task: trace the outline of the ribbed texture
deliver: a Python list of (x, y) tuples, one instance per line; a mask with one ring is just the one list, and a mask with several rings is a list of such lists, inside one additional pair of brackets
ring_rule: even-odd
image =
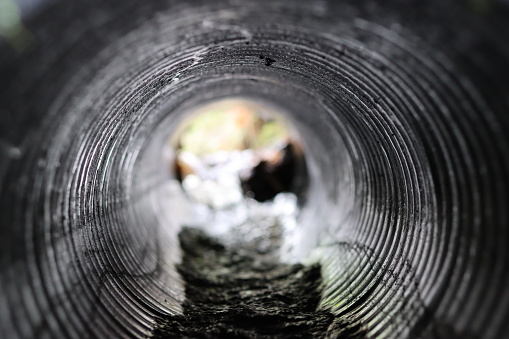
[(163, 145), (189, 110), (201, 103), (230, 96), (261, 100), (278, 108), (296, 127), (305, 143), (311, 181), (308, 199), (302, 211), (298, 235), (290, 240), (288, 260), (320, 260), (326, 283), (321, 306), (362, 325), (371, 337), (502, 338), (509, 336), (509, 208), (509, 100), (509, 16), (498, 6), (483, 14), (458, 1), (458, 6), (431, 1), (426, 4), (393, 1), (382, 6), (375, 1), (312, 2), (262, 1), (160, 1), (74, 1), (54, 3), (27, 24), (37, 41), (31, 50), (19, 55), (3, 43), (0, 47), (0, 337), (128, 337), (149, 335), (158, 315), (180, 313), (184, 289), (175, 267), (181, 255), (176, 235), (189, 210), (171, 184), (171, 175), (163, 156)]

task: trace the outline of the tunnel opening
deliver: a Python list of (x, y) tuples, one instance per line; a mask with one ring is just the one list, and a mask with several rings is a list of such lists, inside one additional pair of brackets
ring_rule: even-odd
[(298, 132), (276, 109), (259, 102), (243, 99), (223, 99), (202, 105), (188, 112), (165, 146), (170, 149), (164, 154), (172, 154), (166, 163), (170, 165), (169, 171), (180, 186), (196, 215), (196, 224), (202, 224), (212, 234), (226, 233), (233, 225), (241, 225), (258, 216), (293, 219), (285, 224), (294, 224), (297, 217), (299, 207), (305, 203), (309, 178), (301, 137)]
[(199, 180), (204, 182), (207, 178), (228, 181), (240, 188), (232, 199), (237, 201), (240, 195), (261, 202), (273, 200), (279, 193), (286, 192), (298, 195), (302, 201), (307, 180), (305, 158), (299, 136), (281, 116), (275, 116), (272, 110), (262, 104), (240, 99), (224, 99), (199, 108), (178, 130), (182, 130), (177, 137), (176, 156), (174, 174), (195, 201), (201, 200), (198, 196), (193, 196), (191, 186)]

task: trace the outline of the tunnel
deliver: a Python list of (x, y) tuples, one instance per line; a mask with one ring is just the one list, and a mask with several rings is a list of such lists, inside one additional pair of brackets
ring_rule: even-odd
[(197, 107), (218, 100), (240, 98), (273, 106), (293, 125), (303, 142), (309, 179), (305, 198), (300, 207), (296, 232), (286, 242), (285, 263), (320, 263), (323, 282), (319, 307), (360, 326), (368, 338), (507, 338), (509, 334), (509, 8), (507, 1), (385, 1), (189, 0), (118, 1), (2, 0), (0, 8), (0, 338), (123, 338), (150, 337), (158, 318), (182, 315), (186, 285), (176, 267), (183, 255), (177, 236), (189, 212), (169, 183), (174, 179), (162, 150), (188, 113)]

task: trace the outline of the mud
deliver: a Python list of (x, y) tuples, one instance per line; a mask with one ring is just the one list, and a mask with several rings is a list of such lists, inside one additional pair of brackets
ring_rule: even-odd
[(361, 327), (335, 317), (329, 311), (318, 309), (321, 290), (321, 267), (317, 265), (307, 267), (300, 264), (280, 264), (275, 259), (274, 249), (269, 250), (247, 244), (243, 246), (226, 246), (197, 229), (184, 228), (179, 236), (184, 255), (183, 260), (178, 269), (186, 283), (186, 300), (184, 304), (184, 315), (160, 319), (153, 333), (153, 338), (365, 338)]

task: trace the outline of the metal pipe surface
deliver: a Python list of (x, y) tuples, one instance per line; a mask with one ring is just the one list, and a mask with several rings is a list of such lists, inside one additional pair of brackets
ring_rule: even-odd
[(233, 97), (262, 101), (278, 108), (293, 123), (304, 141), (310, 178), (309, 193), (300, 215), (299, 234), (291, 243), (289, 259), (321, 261), (325, 284), (321, 306), (362, 325), (371, 338), (505, 338), (509, 337), (509, 49), (509, 14), (503, 2), (465, 1), (299, 1), (181, 1), (161, 0), (58, 1), (22, 2), (22, 23), (0, 26), (0, 338), (144, 337), (150, 334), (157, 316), (180, 313), (184, 287), (175, 267), (181, 256), (177, 236), (182, 220), (169, 184), (172, 178), (162, 157), (162, 148), (188, 110), (212, 100)]

